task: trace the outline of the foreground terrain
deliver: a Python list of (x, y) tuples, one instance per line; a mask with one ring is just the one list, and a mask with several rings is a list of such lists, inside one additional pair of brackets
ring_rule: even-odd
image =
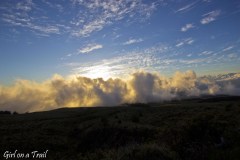
[(223, 160), (227, 159), (236, 160), (240, 160), (240, 97), (231, 97), (208, 97), (197, 99), (159, 103), (141, 104), (132, 104), (119, 107), (72, 108), (65, 108), (51, 111), (35, 113), (8, 115), (0, 115), (0, 159), (7, 159), (3, 157), (5, 151), (13, 152), (16, 150), (23, 153), (30, 153), (34, 151), (44, 152), (48, 150), (46, 158), (41, 159), (96, 160), (104, 159), (108, 160), (197, 160), (209, 159), (218, 160)]

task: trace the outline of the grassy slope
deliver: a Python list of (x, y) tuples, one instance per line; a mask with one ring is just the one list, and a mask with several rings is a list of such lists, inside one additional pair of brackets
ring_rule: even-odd
[(52, 111), (26, 114), (20, 115), (0, 115), (0, 146), (1, 158), (5, 150), (14, 151), (17, 149), (22, 152), (30, 152), (34, 150), (42, 151), (49, 150), (48, 159), (79, 159), (83, 160), (88, 159), (139, 160), (146, 159), (150, 160), (187, 159), (191, 160), (198, 159), (213, 159), (220, 160), (224, 159), (239, 160), (240, 156), (240, 97), (234, 98), (212, 98), (204, 100), (197, 99), (193, 100), (163, 103), (164, 104), (148, 104), (151, 106), (133, 107), (119, 107), (77, 108), (65, 108)]

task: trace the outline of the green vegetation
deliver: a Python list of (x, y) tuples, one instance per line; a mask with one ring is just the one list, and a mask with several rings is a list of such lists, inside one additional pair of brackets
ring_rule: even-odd
[(1, 159), (5, 151), (15, 152), (16, 148), (19, 152), (31, 152), (35, 150), (42, 152), (48, 150), (47, 159), (90, 160), (195, 160), (203, 160), (207, 159), (216, 160), (240, 160), (240, 97), (205, 97), (207, 98), (159, 103), (141, 104), (139, 106), (135, 104), (129, 104), (122, 107), (106, 107), (84, 108), (66, 108), (45, 112), (22, 114), (8, 114), (0, 115), (0, 143)]

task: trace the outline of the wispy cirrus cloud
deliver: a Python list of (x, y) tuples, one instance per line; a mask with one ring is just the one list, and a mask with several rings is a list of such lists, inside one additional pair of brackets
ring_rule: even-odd
[(187, 44), (188, 45), (192, 45), (190, 44), (194, 43), (194, 39), (190, 38), (186, 38), (186, 39), (179, 40), (177, 44), (176, 43), (176, 47), (180, 47)]
[[(96, 32), (101, 30), (106, 26), (111, 24), (116, 21), (119, 21), (125, 18), (139, 17), (139, 18), (143, 19), (150, 16), (151, 14), (155, 9), (157, 5), (156, 2), (150, 3), (144, 3), (141, 1), (136, 0), (130, 1), (126, 0), (116, 1), (108, 1), (100, 2), (97, 0), (81, 1), (83, 0), (73, 0), (73, 3), (75, 7), (81, 6), (86, 8), (85, 12), (83, 14), (88, 16), (75, 17), (73, 21), (72, 20), (72, 24), (75, 24), (79, 27), (77, 27), (72, 31), (72, 35), (78, 37), (88, 37), (91, 33)], [(90, 21), (89, 17), (91, 17)]]
[(49, 23), (44, 21), (44, 23), (41, 21), (42, 19), (38, 17), (34, 17), (32, 14), (32, 10), (36, 10), (36, 6), (34, 2), (31, 0), (24, 0), (19, 2), (14, 5), (10, 4), (12, 5), (7, 4), (7, 5), (2, 7), (1, 9), (3, 12), (0, 17), (2, 21), (6, 22), (11, 25), (14, 26), (19, 26), (30, 30), (39, 35), (41, 34), (46, 36), (50, 34), (59, 34), (60, 32), (60, 27), (53, 23)]
[[(70, 62), (65, 63), (64, 67), (69, 67), (72, 75), (81, 75), (93, 78), (97, 78), (102, 76), (106, 79), (112, 77), (124, 77), (128, 74), (130, 74), (138, 70), (153, 71), (159, 71), (166, 74), (171, 73), (168, 71), (164, 71), (167, 70), (175, 71), (181, 69), (197, 69), (201, 66), (207, 66), (211, 67), (214, 65), (219, 65), (232, 61), (239, 61), (237, 54), (232, 53), (227, 55), (219, 50), (211, 51), (206, 50), (199, 53), (196, 53), (184, 50), (184, 48), (179, 49), (180, 46), (185, 45), (190, 45), (195, 41), (191, 38), (179, 40), (177, 48), (173, 46), (166, 44), (157, 44), (147, 48), (143, 49), (135, 49), (128, 52), (120, 53), (116, 56), (95, 61), (87, 62)], [(180, 58), (178, 57), (181, 55), (185, 55)]]
[(108, 17), (107, 16), (106, 14), (105, 16), (101, 17), (98, 18), (94, 20), (87, 23), (88, 24), (83, 25), (82, 29), (73, 31), (72, 34), (73, 36), (80, 37), (87, 37), (93, 32), (99, 31), (103, 29), (103, 28), (108, 22), (106, 21)]
[[(140, 0), (135, 0), (107, 1), (91, 0), (87, 1), (77, 0), (72, 0), (68, 2), (51, 2), (44, 0), (38, 1), (26, 0), (22, 0), (17, 3), (7, 2), (0, 7), (0, 11), (2, 11), (0, 18), (3, 21), (13, 26), (19, 26), (32, 31), (38, 35), (44, 35), (48, 36), (51, 34), (61, 34), (65, 33), (69, 34), (74, 37), (89, 37), (92, 33), (97, 32), (114, 23), (122, 20), (129, 23), (129, 20), (141, 22), (149, 18), (160, 2), (156, 0), (153, 2), (144, 2)], [(65, 14), (68, 14), (69, 17), (63, 20), (54, 19), (54, 18), (46, 16), (50, 11), (58, 11), (57, 16)], [(65, 8), (69, 8), (73, 10), (75, 14), (68, 13)], [(48, 8), (48, 10), (43, 9), (43, 7)], [(67, 5), (64, 7), (62, 6)]]
[(3, 16), (2, 20), (9, 23), (10, 24), (14, 26), (19, 26), (30, 29), (33, 31), (35, 31), (47, 34), (52, 34), (50, 33), (59, 34), (60, 32), (60, 31), (59, 27), (58, 27), (54, 25), (48, 24), (44, 26), (43, 25), (39, 25), (35, 23), (33, 23), (31, 19), (27, 17), (22, 17), (11, 15), (3, 14)]
[(34, 6), (34, 2), (33, 4), (32, 0), (24, 0), (26, 1), (18, 2), (16, 5), (16, 9), (22, 10), (27, 12), (33, 9), (31, 8)]
[(234, 58), (238, 58), (238, 55), (235, 53), (230, 53), (232, 54), (228, 54), (228, 57), (232, 59)]
[(202, 23), (200, 24), (207, 24), (212, 22), (215, 21), (220, 14), (221, 12), (221, 10), (215, 10), (213, 11), (212, 11), (201, 16), (205, 17), (203, 18), (202, 18), (200, 22)]
[[(173, 63), (173, 61), (166, 58), (167, 54), (166, 54), (170, 49), (167, 45), (162, 44), (156, 45), (150, 47), (143, 50), (135, 50), (125, 53), (121, 53), (117, 56), (110, 58), (104, 59), (97, 61), (88, 62), (82, 63), (70, 63), (64, 64), (72, 69), (72, 74), (77, 75), (82, 75), (89, 76), (89, 75), (94, 78), (100, 74), (98, 73), (101, 69), (101, 75), (106, 74), (104, 73), (111, 75), (111, 77), (118, 77), (118, 76), (122, 77), (122, 76), (133, 72), (139, 69), (150, 70), (148, 71), (152, 70), (152, 67), (157, 66), (161, 68), (163, 68), (172, 63)], [(158, 55), (162, 54), (161, 59), (156, 56)]]
[(127, 41), (122, 44), (124, 45), (129, 45), (142, 42), (144, 40), (141, 38), (137, 39), (130, 39)]
[(234, 47), (235, 46), (231, 46), (224, 48), (222, 51), (224, 52), (232, 50)]
[(181, 31), (184, 32), (189, 31), (187, 30), (191, 29), (195, 27), (192, 23), (189, 23), (187, 24), (181, 28)]
[(204, 51), (198, 54), (200, 56), (205, 56), (209, 55), (213, 53), (212, 51), (206, 51), (208, 50)]
[(198, 1), (198, 0), (197, 1), (190, 3), (180, 8), (176, 11), (174, 12), (176, 13), (181, 12), (185, 12), (190, 10), (194, 8), (196, 5)]
[(63, 12), (64, 10), (64, 9), (63, 5), (56, 3), (54, 4), (50, 1), (46, 0), (42, 0), (43, 3), (47, 4), (50, 8), (57, 9), (59, 12)]
[(79, 49), (78, 53), (88, 53), (93, 51), (94, 50), (100, 49), (103, 48), (103, 45), (99, 44), (94, 44), (96, 43), (92, 44), (89, 44), (86, 46), (80, 49)]

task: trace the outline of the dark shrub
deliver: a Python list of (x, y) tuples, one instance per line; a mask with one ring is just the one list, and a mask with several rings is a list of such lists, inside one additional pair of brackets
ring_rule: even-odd
[(130, 106), (135, 107), (150, 107), (150, 105), (145, 103), (132, 103), (134, 104), (130, 104)]
[(233, 105), (231, 104), (229, 104), (225, 106), (225, 111), (230, 111), (231, 110)]
[(121, 124), (123, 122), (120, 120), (118, 120), (118, 124)]
[(101, 122), (105, 128), (106, 127), (109, 125), (109, 122), (107, 118), (106, 117), (102, 117), (101, 120)]
[(9, 111), (0, 111), (0, 114), (7, 114), (8, 115), (12, 113)]
[(160, 147), (156, 145), (152, 144), (153, 145), (145, 145), (139, 146), (129, 150), (121, 159), (124, 160), (168, 160), (173, 159), (169, 157), (169, 151), (168, 153), (167, 149)]
[(139, 119), (138, 115), (134, 115), (131, 117), (131, 121), (135, 123), (138, 123), (139, 121)]
[(15, 111), (11, 114), (15, 115), (19, 114)]

